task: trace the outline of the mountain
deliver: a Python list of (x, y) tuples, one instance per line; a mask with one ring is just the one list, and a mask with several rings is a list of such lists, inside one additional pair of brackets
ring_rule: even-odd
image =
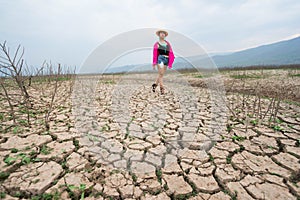
[(218, 55), (212, 56), (212, 58), (218, 67), (231, 67), (238, 66), (261, 65), (270, 65), (293, 64), (300, 64), (300, 37), (291, 39), (270, 44), (260, 46), (232, 53), (228, 55)]
[[(257, 47), (235, 52), (229, 52), (209, 53), (207, 57), (207, 55), (203, 55), (193, 56), (185, 58), (180, 57), (176, 57), (173, 65), (173, 69), (194, 68), (187, 60), (191, 61), (204, 68), (210, 68), (212, 65), (211, 61), (212, 59), (218, 68), (227, 67), (236, 67), (258, 65), (271, 65), (294, 64), (300, 64), (300, 37), (299, 37), (288, 40), (286, 40), (270, 44), (259, 46)], [(108, 69), (105, 73), (112, 73), (134, 71), (145, 71), (153, 69), (150, 63), (146, 64), (133, 65), (129, 65), (112, 68)]]

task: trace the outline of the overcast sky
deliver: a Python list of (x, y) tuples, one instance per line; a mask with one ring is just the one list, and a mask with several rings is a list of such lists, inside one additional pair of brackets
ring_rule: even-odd
[(7, 40), (9, 46), (15, 47), (18, 43), (26, 48), (26, 58), (29, 65), (39, 65), (45, 60), (50, 60), (55, 63), (59, 62), (71, 66), (80, 66), (92, 51), (103, 42), (120, 33), (141, 28), (164, 28), (178, 32), (189, 37), (201, 45), (208, 52), (220, 52), (235, 51), (294, 37), (300, 34), (300, 0), (175, 0), (169, 1), (143, 0), (50, 0), (46, 1), (34, 0), (0, 0), (0, 42)]

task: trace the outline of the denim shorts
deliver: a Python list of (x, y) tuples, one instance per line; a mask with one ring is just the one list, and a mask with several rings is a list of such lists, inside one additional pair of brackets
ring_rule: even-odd
[(162, 55), (159, 55), (158, 58), (158, 62), (156, 63), (160, 64), (162, 62), (165, 64), (163, 65), (168, 65), (169, 58)]

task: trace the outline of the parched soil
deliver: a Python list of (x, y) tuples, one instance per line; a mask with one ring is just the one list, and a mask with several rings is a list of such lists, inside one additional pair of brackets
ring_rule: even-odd
[[(234, 118), (231, 106), (240, 102), (239, 94), (231, 93), (218, 94), (206, 87), (191, 87), (190, 81), (200, 81), (194, 75), (182, 76), (167, 73), (165, 78), (166, 94), (160, 95), (159, 86), (153, 94), (151, 85), (156, 76), (147, 74), (132, 74), (114, 77), (108, 76), (87, 76), (77, 77), (72, 93), (69, 97), (65, 89), (60, 89), (57, 96), (69, 98), (57, 98), (53, 111), (50, 116), (49, 131), (43, 125), (44, 113), (36, 113), (30, 127), (11, 128), (2, 133), (0, 139), (1, 199), (146, 199), (244, 199), (300, 199), (300, 106), (281, 101), (275, 122), (268, 123), (269, 112), (258, 124), (256, 114), (246, 118), (243, 112), (237, 112)], [(7, 104), (3, 103), (1, 107), (2, 118), (1, 125), (6, 127), (13, 123), (7, 116)], [(261, 112), (267, 112), (269, 99), (261, 99)], [(250, 96), (247, 100), (249, 106), (256, 100)], [(234, 80), (229, 76), (225, 86)], [(36, 108), (41, 110), (43, 106), (41, 102)], [(234, 83), (240, 85), (239, 80)]]
[[(240, 93), (250, 95), (255, 95), (260, 96), (266, 98), (279, 98), (286, 101), (291, 101), (300, 103), (300, 70), (287, 70), (277, 69), (279, 70), (271, 69), (273, 70), (267, 69), (269, 70), (255, 70), (231, 71), (219, 72), (222, 76), (222, 81), (224, 82), (224, 86), (227, 92)], [(203, 78), (197, 73), (193, 74), (189, 74), (187, 78), (188, 78), (190, 84), (195, 87), (207, 87), (206, 82), (208, 77)]]

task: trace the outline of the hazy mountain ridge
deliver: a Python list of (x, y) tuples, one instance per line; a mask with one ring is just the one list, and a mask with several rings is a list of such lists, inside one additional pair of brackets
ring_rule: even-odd
[(240, 51), (227, 55), (216, 55), (212, 57), (214, 61), (218, 67), (233, 66), (238, 66), (261, 65), (270, 65), (293, 64), (300, 64), (300, 37), (291, 39), (270, 44), (260, 46)]
[[(211, 58), (218, 68), (227, 67), (236, 67), (258, 65), (272, 65), (295, 64), (300, 64), (300, 36), (292, 39), (264, 45), (236, 52), (229, 53), (231, 52), (210, 53), (207, 55), (192, 56), (186, 58), (176, 57), (173, 65), (173, 69), (191, 68), (193, 67), (187, 60), (197, 63), (205, 65)], [(129, 65), (111, 68), (106, 71), (106, 73), (112, 73), (134, 71), (142, 71), (151, 70), (151, 63), (146, 64), (133, 65)]]

